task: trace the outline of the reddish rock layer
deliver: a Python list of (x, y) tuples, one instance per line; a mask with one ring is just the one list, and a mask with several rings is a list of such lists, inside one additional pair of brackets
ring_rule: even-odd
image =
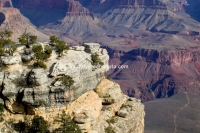
[(56, 9), (63, 10), (65, 11), (67, 15), (72, 16), (93, 16), (93, 14), (91, 13), (85, 8), (77, 1), (71, 1), (61, 0), (57, 1), (53, 0), (31, 0), (33, 1), (27, 0), (17, 0), (14, 4), (16, 7), (26, 9), (45, 9), (43, 10), (49, 9), (54, 10)]
[(31, 26), (26, 20), (20, 13), (18, 9), (14, 8), (1, 8), (0, 11), (0, 28), (1, 28), (0, 30), (4, 30), (7, 29), (12, 31), (13, 33), (13, 40), (18, 41), (18, 37), (22, 34), (23, 34), (25, 30), (30, 33), (38, 36), (39, 40), (46, 40), (47, 38), (47, 36), (36, 30), (35, 27)]
[(117, 68), (113, 70), (109, 73), (112, 79), (119, 83), (125, 94), (139, 98), (143, 101), (147, 101), (152, 100), (158, 98), (164, 98), (169, 97), (179, 92), (187, 92), (200, 95), (200, 53), (198, 49), (192, 50), (181, 49), (165, 51), (161, 51), (146, 49), (135, 49), (135, 50), (122, 54), (122, 52), (116, 51), (109, 52), (111, 56), (110, 64), (113, 65), (113, 62), (116, 66), (120, 65), (129, 67), (124, 69)]

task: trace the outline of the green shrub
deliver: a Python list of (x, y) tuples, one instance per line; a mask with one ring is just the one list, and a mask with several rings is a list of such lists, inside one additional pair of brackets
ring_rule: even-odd
[(28, 127), (28, 125), (24, 122), (20, 121), (17, 123), (13, 124), (14, 128), (14, 130), (20, 132), (18, 133), (22, 133), (25, 132)]
[(3, 117), (2, 116), (5, 109), (4, 105), (0, 103), (0, 122), (3, 122)]
[(41, 68), (46, 69), (47, 68), (46, 64), (42, 61), (38, 61), (33, 64), (34, 68)]
[(74, 81), (70, 76), (64, 75), (61, 79), (63, 85), (64, 85), (69, 88), (74, 84)]
[(52, 50), (50, 46), (45, 46), (44, 50), (42, 46), (43, 45), (34, 45), (32, 48), (33, 53), (34, 51), (34, 55), (37, 61), (38, 60), (45, 60), (49, 58), (50, 58), (51, 54), (52, 54)]
[(59, 55), (60, 56), (62, 56), (63, 51), (65, 50), (69, 50), (69, 46), (63, 41), (62, 40), (58, 40), (55, 45), (55, 48)]
[(18, 39), (21, 44), (26, 46), (26, 48), (30, 48), (30, 45), (36, 43), (37, 41), (37, 36), (30, 35), (29, 33), (26, 33), (26, 30)]
[(14, 56), (13, 55), (13, 53), (17, 50), (17, 46), (15, 44), (11, 44), (8, 49), (9, 56), (10, 55)]
[(30, 133), (48, 133), (49, 132), (48, 127), (48, 122), (41, 116), (36, 115), (32, 120), (32, 124), (29, 130), (27, 131)]
[(10, 38), (12, 34), (12, 31), (4, 30), (6, 31), (0, 31), (0, 56), (4, 54), (4, 53), (8, 53), (9, 55), (13, 55), (13, 54), (17, 49), (16, 45), (14, 43)]
[(42, 52), (43, 48), (42, 49), (42, 45), (33, 45), (32, 50), (34, 53)]
[(78, 125), (72, 120), (71, 119), (67, 114), (63, 111), (61, 115), (57, 115), (59, 116), (55, 119), (55, 123), (56, 122), (61, 124), (59, 128), (55, 129), (55, 131), (53, 132), (58, 133), (81, 133), (81, 131)]
[(92, 65), (96, 66), (100, 65), (101, 66), (105, 65), (104, 64), (99, 57), (100, 56), (96, 53), (94, 54), (92, 54), (91, 57), (92, 61)]
[(59, 39), (55, 36), (50, 36), (50, 37), (49, 41), (50, 40), (49, 44), (51, 45), (55, 45), (58, 40)]
[(116, 123), (117, 119), (118, 118), (114, 116), (112, 117), (106, 121), (110, 124), (112, 124)]
[(46, 59), (50, 58), (50, 57), (52, 53), (52, 48), (49, 46), (45, 46), (44, 51), (44, 59)]
[(110, 126), (109, 125), (106, 129), (105, 127), (105, 133), (115, 133), (115, 129)]

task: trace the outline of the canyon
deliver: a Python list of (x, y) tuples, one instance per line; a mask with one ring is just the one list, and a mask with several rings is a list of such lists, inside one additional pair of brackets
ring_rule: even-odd
[[(0, 57), (1, 64), (6, 65), (6, 68), (1, 68), (0, 77), (1, 98), (0, 103), (4, 105), (6, 109), (1, 115), (3, 119), (0, 126), (0, 131), (6, 133), (11, 131), (15, 132), (10, 125), (19, 121), (27, 121), (27, 119), (31, 119), (37, 115), (41, 116), (48, 121), (50, 131), (53, 131), (57, 126), (54, 121), (62, 111), (69, 115), (77, 124), (81, 131), (85, 133), (95, 133), (106, 132), (106, 130), (112, 130), (119, 133), (127, 133), (131, 132), (136, 133), (144, 133), (144, 118), (145, 114), (144, 110), (144, 106), (139, 99), (129, 97), (122, 93), (120, 86), (116, 83), (105, 78), (104, 74), (109, 68), (108, 63), (109, 57), (106, 49), (102, 49), (98, 43), (84, 43), (84, 46), (76, 46), (70, 47), (70, 50), (64, 52), (62, 57), (58, 57), (54, 50), (49, 59), (44, 62), (47, 66), (47, 69), (33, 67), (33, 60), (28, 63), (24, 62), (26, 56), (31, 56), (31, 53), (27, 54), (25, 51), (30, 50), (20, 45), (12, 57), (4, 55)], [(92, 63), (92, 54), (98, 54), (99, 58), (102, 62), (104, 66), (94, 66)], [(72, 86), (64, 85), (61, 79), (64, 76), (69, 76), (73, 81)]]
[[(200, 82), (199, 78), (200, 74), (200, 48), (200, 35), (199, 4), (199, 0), (60, 0), (56, 1), (50, 0), (12, 0), (1, 0), (0, 7), (0, 21), (1, 27), (13, 30), (15, 34), (14, 39), (17, 39), (19, 35), (26, 31), (39, 36), (41, 41), (48, 40), (48, 36), (55, 35), (66, 42), (71, 46), (79, 46), (85, 43), (93, 42), (101, 44), (101, 48), (107, 49), (110, 58), (108, 62), (110, 66), (128, 66), (128, 68), (111, 68), (97, 75), (100, 78), (102, 73), (106, 72), (106, 75), (119, 84), (123, 93), (131, 97), (138, 98), (147, 103), (147, 114), (152, 112), (148, 103), (154, 103), (154, 100), (161, 99), (161, 102), (155, 102), (155, 106), (161, 105), (163, 99), (167, 101), (172, 100), (176, 102), (184, 98), (179, 96), (175, 101), (173, 98), (178, 95), (184, 94), (200, 96)], [(59, 93), (53, 91), (51, 94), (52, 99), (45, 104), (50, 103), (59, 104), (70, 100), (64, 98), (65, 92)], [(148, 124), (146, 131), (153, 132), (152, 127), (159, 127), (159, 125)], [(77, 92), (77, 97), (71, 96), (73, 100), (77, 99), (80, 95), (86, 91)], [(28, 99), (29, 95), (25, 100), (29, 100), (29, 104), (38, 104), (38, 102)], [(173, 124), (167, 129), (158, 129), (162, 131), (172, 130)], [(92, 88), (94, 88), (100, 83), (99, 79)], [(26, 90), (25, 93), (30, 94), (32, 90)], [(148, 120), (153, 120), (147, 115), (148, 119), (146, 123), (150, 123)], [(63, 60), (64, 64), (70, 63)], [(187, 111), (185, 115), (191, 115)], [(65, 95), (72, 95), (71, 92)], [(191, 129), (186, 131), (193, 132)], [(170, 106), (170, 109), (175, 108)], [(71, 58), (75, 60), (77, 58)]]

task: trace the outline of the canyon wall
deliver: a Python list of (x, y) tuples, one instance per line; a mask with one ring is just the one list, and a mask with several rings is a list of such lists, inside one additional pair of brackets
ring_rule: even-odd
[[(5, 69), (1, 68), (0, 77), (1, 98), (0, 103), (4, 104), (7, 110), (3, 114), (4, 121), (0, 127), (0, 131), (14, 131), (7, 127), (10, 125), (8, 121), (12, 119), (13, 121), (17, 122), (20, 120), (25, 121), (36, 115), (43, 116), (49, 123), (50, 131), (54, 130), (58, 126), (53, 122), (61, 112), (65, 111), (78, 125), (83, 133), (103, 133), (111, 130), (118, 133), (144, 133), (144, 118), (145, 114), (144, 110), (144, 106), (139, 99), (129, 97), (123, 94), (119, 85), (119, 84), (104, 78), (105, 73), (109, 68), (108, 63), (109, 57), (107, 51), (101, 48), (99, 44), (95, 43), (84, 43), (84, 45), (70, 47), (70, 50), (64, 52), (62, 56), (58, 58), (54, 50), (49, 60), (44, 61), (48, 69), (36, 68), (32, 68), (33, 62), (31, 62), (24, 64), (25, 59), (31, 56), (30, 52), (24, 52), (31, 50), (29, 49), (24, 50), (23, 46), (19, 46), (18, 49), (13, 56), (8, 56), (4, 55), (0, 57), (1, 64), (7, 66)], [(63, 84), (62, 79), (63, 76), (68, 76), (73, 79), (74, 83), (71, 86)], [(96, 66), (91, 63), (95, 60), (91, 56), (97, 54), (103, 65), (98, 65)]]
[(200, 72), (199, 65), (200, 65), (199, 61), (200, 53), (198, 49), (188, 49), (166, 50), (155, 50), (149, 49), (139, 48), (133, 50), (129, 52), (125, 52), (120, 55), (118, 51), (109, 54), (117, 55), (119, 56), (113, 56), (110, 61), (110, 65), (116, 65), (127, 66), (129, 67), (124, 69), (120, 68), (111, 69), (108, 73), (113, 79), (121, 85), (125, 94), (139, 98), (143, 101), (147, 101), (152, 100), (158, 98), (162, 98), (169, 97), (179, 92), (188, 92), (194, 94), (200, 94), (200, 85), (199, 80)]

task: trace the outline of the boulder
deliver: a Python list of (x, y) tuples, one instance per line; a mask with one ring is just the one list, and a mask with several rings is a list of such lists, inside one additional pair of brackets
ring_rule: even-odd
[(27, 79), (28, 84), (32, 85), (36, 86), (34, 85), (38, 86), (43, 85), (47, 83), (48, 83), (48, 79), (47, 74), (46, 74), (44, 69), (40, 68), (36, 69), (34, 69), (29, 72)]
[(121, 90), (119, 84), (112, 82), (108, 81), (110, 80), (104, 79), (98, 86), (95, 90), (96, 92), (102, 100), (103, 102), (101, 103), (108, 105), (115, 103), (121, 100), (122, 99), (120, 99), (122, 95), (123, 95)]
[(86, 111), (87, 112), (83, 112), (75, 115), (73, 119), (75, 119), (73, 120), (79, 124), (83, 124), (91, 121), (89, 116), (91, 115), (87, 113), (90, 113)]
[(21, 56), (23, 62), (31, 62), (29, 61), (33, 60), (33, 56), (31, 55), (25, 55), (25, 54)]
[(50, 72), (51, 76), (55, 76), (59, 75), (66, 74), (67, 70), (67, 68), (63, 63), (59, 62), (58, 62), (54, 64), (53, 64), (52, 68), (53, 68)]
[(1, 60), (4, 65), (10, 65), (20, 63), (22, 62), (21, 57), (20, 55), (15, 55), (17, 56), (1, 56)]
[(16, 97), (18, 93), (18, 88), (17, 88), (15, 83), (11, 82), (13, 81), (9, 79), (4, 79), (3, 84), (3, 91), (2, 92), (3, 96), (8, 98), (8, 97), (12, 98), (10, 97)]
[(26, 104), (30, 105), (34, 104), (33, 93), (33, 88), (25, 88), (23, 94), (24, 92), (24, 95), (22, 101), (23, 102)]

